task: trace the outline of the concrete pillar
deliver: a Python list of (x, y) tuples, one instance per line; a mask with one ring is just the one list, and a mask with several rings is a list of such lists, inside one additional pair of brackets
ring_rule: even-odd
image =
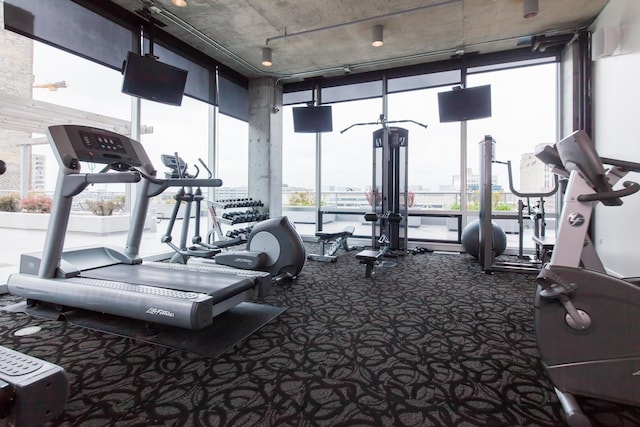
[(282, 114), (281, 110), (282, 100), (282, 89), (276, 86), (276, 81), (272, 78), (259, 78), (250, 80), (249, 87), (249, 104), (248, 189), (249, 197), (261, 200), (268, 209), (271, 217), (277, 217), (282, 215)]

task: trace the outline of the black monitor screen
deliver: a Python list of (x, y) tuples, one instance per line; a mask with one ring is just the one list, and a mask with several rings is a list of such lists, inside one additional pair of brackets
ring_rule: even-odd
[(292, 109), (293, 113), (294, 132), (305, 133), (332, 132), (332, 111), (331, 106), (312, 106), (310, 107), (295, 107)]
[(454, 122), (491, 117), (492, 113), (491, 106), (491, 85), (485, 85), (471, 88), (461, 89), (456, 89), (446, 92), (438, 93), (439, 114), (440, 122)]
[(177, 106), (181, 105), (185, 87), (187, 75), (187, 71), (172, 66), (161, 62), (149, 55), (141, 56), (129, 51), (124, 68), (124, 76), (122, 92), (130, 95), (149, 100)]

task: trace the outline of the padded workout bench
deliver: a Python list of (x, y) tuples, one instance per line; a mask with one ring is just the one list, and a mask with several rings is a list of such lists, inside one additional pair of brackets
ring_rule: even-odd
[(345, 251), (349, 251), (353, 249), (352, 247), (348, 246), (348, 238), (352, 236), (355, 230), (354, 226), (346, 226), (343, 230), (336, 232), (316, 232), (316, 237), (318, 237), (321, 245), (321, 250), (322, 254), (309, 254), (306, 259), (324, 262), (336, 262), (337, 256), (335, 255), (340, 248), (344, 249)]

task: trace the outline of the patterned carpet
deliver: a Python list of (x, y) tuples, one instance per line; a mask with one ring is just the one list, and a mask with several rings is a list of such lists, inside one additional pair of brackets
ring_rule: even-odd
[[(483, 274), (474, 259), (466, 255), (432, 253), (403, 256), (395, 268), (377, 270), (373, 280), (364, 278), (364, 267), (356, 261), (355, 252), (343, 253), (335, 264), (308, 261), (297, 282), (277, 287), (263, 302), (288, 309), (283, 314), (216, 360), (202, 356), (77, 327), (64, 322), (39, 319), (16, 313), (0, 312), (0, 333), (3, 345), (65, 367), (71, 382), (71, 394), (65, 412), (53, 425), (70, 426), (555, 426), (564, 424), (560, 407), (540, 363), (534, 337), (532, 314), (533, 277), (514, 273)], [(613, 426), (640, 425), (640, 409), (599, 401), (580, 399), (584, 409), (596, 425)], [(12, 332), (20, 327), (38, 325), (44, 329), (33, 337), (15, 337)], [(3, 306), (20, 300), (5, 294), (0, 301)]]

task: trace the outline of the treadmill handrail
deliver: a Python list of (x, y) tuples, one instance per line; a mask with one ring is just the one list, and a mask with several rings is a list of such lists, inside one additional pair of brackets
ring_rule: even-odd
[(86, 182), (90, 184), (101, 183), (133, 183), (141, 181), (141, 174), (136, 171), (129, 171), (131, 172), (108, 173), (86, 174)]
[(74, 174), (65, 176), (65, 181), (63, 185), (62, 194), (65, 197), (72, 197), (82, 192), (89, 184), (106, 183), (135, 183), (141, 181), (141, 173), (134, 171), (129, 172), (109, 173)]
[(185, 186), (202, 187), (219, 187), (223, 185), (223, 180), (216, 178), (186, 178), (180, 179), (170, 178), (166, 180), (169, 187), (181, 187)]

